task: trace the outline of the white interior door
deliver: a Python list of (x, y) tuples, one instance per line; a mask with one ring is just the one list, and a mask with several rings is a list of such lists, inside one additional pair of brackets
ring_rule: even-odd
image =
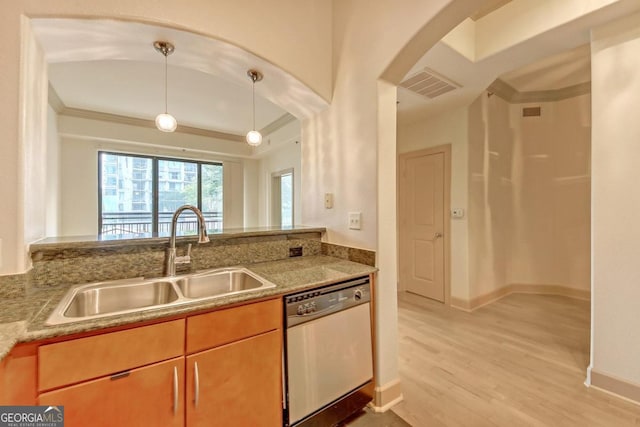
[(444, 249), (445, 191), (445, 153), (421, 154), (409, 155), (402, 158), (400, 168), (401, 175), (399, 192), (400, 196), (400, 281), (405, 290), (433, 299), (444, 302), (445, 298), (445, 284), (444, 280), (445, 262)]

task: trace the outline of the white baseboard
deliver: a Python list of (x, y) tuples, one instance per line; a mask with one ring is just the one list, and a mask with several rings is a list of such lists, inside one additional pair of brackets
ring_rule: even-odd
[(640, 385), (616, 377), (611, 375), (600, 372), (594, 369), (589, 372), (590, 380), (590, 387), (600, 390), (607, 393), (612, 394), (625, 400), (640, 406)]
[(577, 289), (561, 285), (527, 284), (510, 284), (483, 295), (467, 300), (451, 297), (451, 306), (458, 309), (469, 312), (473, 311), (483, 306), (496, 301), (508, 295), (515, 293), (541, 294), (546, 295), (556, 295), (585, 300), (590, 300), (590, 291)]
[(403, 400), (403, 396), (401, 390), (401, 386), (400, 379), (396, 379), (384, 385), (375, 387), (373, 400), (369, 405), (373, 410), (375, 412), (385, 412), (395, 405)]

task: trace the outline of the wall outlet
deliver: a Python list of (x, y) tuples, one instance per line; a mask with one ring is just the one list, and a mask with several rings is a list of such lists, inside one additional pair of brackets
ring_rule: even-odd
[(348, 216), (349, 224), (349, 229), (358, 230), (362, 229), (361, 228), (361, 213), (359, 212), (349, 212)]
[(451, 210), (451, 217), (454, 218), (459, 219), (464, 217), (464, 209), (460, 208), (455, 208)]
[(298, 247), (290, 247), (289, 250), (289, 257), (295, 257), (302, 256), (303, 252), (303, 248), (300, 246)]
[(325, 193), (324, 199), (325, 209), (332, 209), (333, 207), (333, 194), (331, 193)]

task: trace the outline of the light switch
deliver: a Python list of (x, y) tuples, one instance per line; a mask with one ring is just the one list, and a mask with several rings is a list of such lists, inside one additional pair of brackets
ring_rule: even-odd
[(349, 212), (348, 216), (349, 218), (349, 229), (358, 230), (362, 229), (361, 228), (361, 213), (359, 212)]
[(333, 207), (333, 194), (331, 193), (325, 193), (324, 201), (325, 205), (325, 209), (332, 209)]
[(464, 217), (464, 209), (460, 208), (455, 208), (451, 210), (451, 217), (454, 218), (459, 219)]

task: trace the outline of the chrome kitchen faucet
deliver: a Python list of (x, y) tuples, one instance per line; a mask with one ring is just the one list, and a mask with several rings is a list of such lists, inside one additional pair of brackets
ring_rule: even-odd
[(187, 254), (184, 256), (176, 257), (176, 227), (178, 218), (183, 211), (190, 210), (194, 212), (197, 217), (199, 234), (198, 237), (198, 243), (206, 243), (210, 241), (207, 234), (205, 220), (201, 212), (197, 207), (190, 205), (183, 205), (177, 209), (173, 215), (171, 226), (171, 231), (165, 266), (165, 272), (166, 276), (175, 276), (176, 272), (176, 264), (186, 264), (191, 262), (190, 254), (191, 250), (191, 244), (188, 245)]

